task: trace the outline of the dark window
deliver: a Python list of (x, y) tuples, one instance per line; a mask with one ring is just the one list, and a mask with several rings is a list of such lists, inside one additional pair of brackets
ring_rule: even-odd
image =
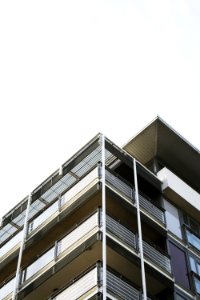
[(189, 281), (188, 277), (188, 273), (186, 260), (186, 256), (184, 251), (179, 248), (174, 244), (170, 242), (169, 243), (171, 259), (172, 269), (175, 279), (176, 283), (180, 284), (182, 286), (187, 289), (190, 289)]
[(200, 235), (200, 224), (192, 218), (189, 216), (184, 212), (183, 213), (183, 220), (185, 224), (189, 227), (191, 231), (197, 235)]
[(176, 300), (188, 300), (186, 298), (178, 294), (176, 294)]

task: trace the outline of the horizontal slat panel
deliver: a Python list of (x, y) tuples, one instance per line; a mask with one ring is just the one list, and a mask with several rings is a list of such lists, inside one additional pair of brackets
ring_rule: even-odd
[(106, 177), (106, 181), (121, 192), (130, 198), (132, 198), (132, 188), (120, 179), (112, 174), (111, 174), (107, 169), (105, 173)]
[(144, 255), (151, 259), (156, 265), (158, 265), (164, 269), (168, 272), (171, 273), (171, 269), (170, 260), (169, 258), (158, 251), (153, 247), (144, 241), (143, 240), (143, 245)]
[(110, 272), (107, 272), (107, 286), (108, 290), (109, 290), (116, 295), (121, 297), (122, 299), (131, 300), (139, 300), (139, 291), (126, 282), (120, 278), (116, 276)]
[(111, 232), (113, 234), (120, 238), (120, 239), (128, 244), (134, 248), (136, 248), (136, 241), (134, 233), (133, 233), (121, 224), (118, 222), (114, 220), (114, 219), (107, 215), (106, 218), (106, 222), (107, 230)]
[(139, 202), (141, 207), (145, 209), (145, 210), (156, 218), (164, 224), (165, 223), (164, 214), (162, 210), (157, 207), (152, 203), (146, 199), (146, 198), (141, 195), (139, 195)]
[(81, 238), (88, 233), (94, 228), (97, 226), (98, 226), (98, 213), (96, 213), (93, 215), (83, 223), (71, 232), (59, 242), (59, 253), (63, 252), (65, 250), (71, 246)]
[(95, 268), (78, 280), (73, 284), (66, 289), (54, 298), (52, 299), (55, 300), (67, 300), (65, 299), (74, 300), (79, 299), (79, 297), (80, 297), (86, 293), (94, 287), (97, 286), (97, 268)]

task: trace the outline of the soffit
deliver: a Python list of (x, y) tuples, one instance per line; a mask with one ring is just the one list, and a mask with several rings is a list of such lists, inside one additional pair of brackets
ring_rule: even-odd
[(137, 135), (128, 142), (124, 147), (126, 151), (140, 161), (141, 163), (146, 164), (154, 158), (158, 158), (162, 162), (164, 166), (168, 167), (168, 168), (196, 190), (200, 193), (200, 152), (194, 147), (172, 128), (167, 124), (160, 118), (158, 117), (149, 125)]

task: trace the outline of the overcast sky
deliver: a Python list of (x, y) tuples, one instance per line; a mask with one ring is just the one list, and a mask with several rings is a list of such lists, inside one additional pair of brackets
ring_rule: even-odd
[(121, 146), (154, 118), (159, 115), (200, 150), (199, 118), (200, 88), (200, 0), (90, 0), (47, 0), (1, 1), (0, 3), (0, 128), (1, 132), (0, 163), (0, 217), (13, 207), (97, 133), (102, 132), (115, 143)]

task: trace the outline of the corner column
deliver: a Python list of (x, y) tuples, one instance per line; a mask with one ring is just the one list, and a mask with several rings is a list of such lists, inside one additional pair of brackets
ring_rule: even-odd
[(107, 286), (107, 280), (106, 276), (107, 268), (107, 263), (106, 244), (106, 195), (105, 176), (105, 137), (102, 133), (101, 136), (101, 175), (102, 195), (102, 258), (103, 280), (103, 300), (106, 300)]

